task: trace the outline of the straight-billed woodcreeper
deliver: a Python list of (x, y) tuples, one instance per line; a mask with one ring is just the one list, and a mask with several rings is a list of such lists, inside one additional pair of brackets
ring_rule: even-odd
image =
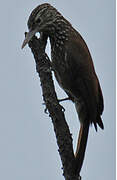
[(75, 157), (78, 164), (77, 171), (79, 175), (81, 169), (84, 158), (87, 141), (89, 129), (89, 125), (93, 123), (97, 131), (97, 123), (103, 130), (104, 128), (103, 123), (101, 117), (103, 110), (104, 105), (103, 104), (103, 98), (101, 88), (93, 64), (91, 55), (87, 46), (85, 42), (81, 36), (72, 26), (54, 7), (47, 3), (43, 3), (45, 4), (40, 5), (33, 10), (29, 18), (28, 23), (28, 28), (29, 30), (23, 43), (22, 48), (26, 45), (37, 32), (46, 34), (46, 35), (50, 40), (51, 48), (51, 52), (52, 68), (53, 66), (55, 76), (59, 84), (67, 94), (70, 100), (74, 102), (78, 115), (80, 122), (80, 130), (79, 135)]

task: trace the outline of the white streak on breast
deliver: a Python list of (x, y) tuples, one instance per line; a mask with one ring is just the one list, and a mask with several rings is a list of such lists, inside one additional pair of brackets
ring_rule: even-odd
[(65, 60), (67, 63), (67, 52), (65, 50)]

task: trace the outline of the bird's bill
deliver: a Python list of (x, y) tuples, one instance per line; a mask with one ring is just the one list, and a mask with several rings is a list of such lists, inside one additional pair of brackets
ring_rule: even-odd
[(21, 48), (23, 49), (26, 45), (27, 43), (28, 45), (28, 43), (36, 33), (37, 32), (36, 28), (35, 30), (32, 30), (27, 33), (25, 39), (24, 40)]

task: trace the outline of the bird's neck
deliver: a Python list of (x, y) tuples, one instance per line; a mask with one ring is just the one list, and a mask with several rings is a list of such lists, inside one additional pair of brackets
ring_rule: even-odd
[(65, 42), (69, 40), (70, 35), (72, 27), (70, 23), (63, 19), (57, 21), (55, 21), (54, 25), (50, 28), (49, 33), (50, 40), (52, 48), (54, 46), (58, 49), (60, 49), (64, 46)]

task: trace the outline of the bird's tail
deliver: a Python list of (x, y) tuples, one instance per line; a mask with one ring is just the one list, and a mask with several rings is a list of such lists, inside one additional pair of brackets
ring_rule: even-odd
[(77, 147), (75, 155), (76, 161), (76, 170), (77, 174), (80, 174), (80, 170), (81, 170), (85, 154), (86, 147), (87, 143), (89, 128), (89, 124), (91, 123), (87, 122), (85, 123), (81, 123), (80, 130), (78, 138)]

